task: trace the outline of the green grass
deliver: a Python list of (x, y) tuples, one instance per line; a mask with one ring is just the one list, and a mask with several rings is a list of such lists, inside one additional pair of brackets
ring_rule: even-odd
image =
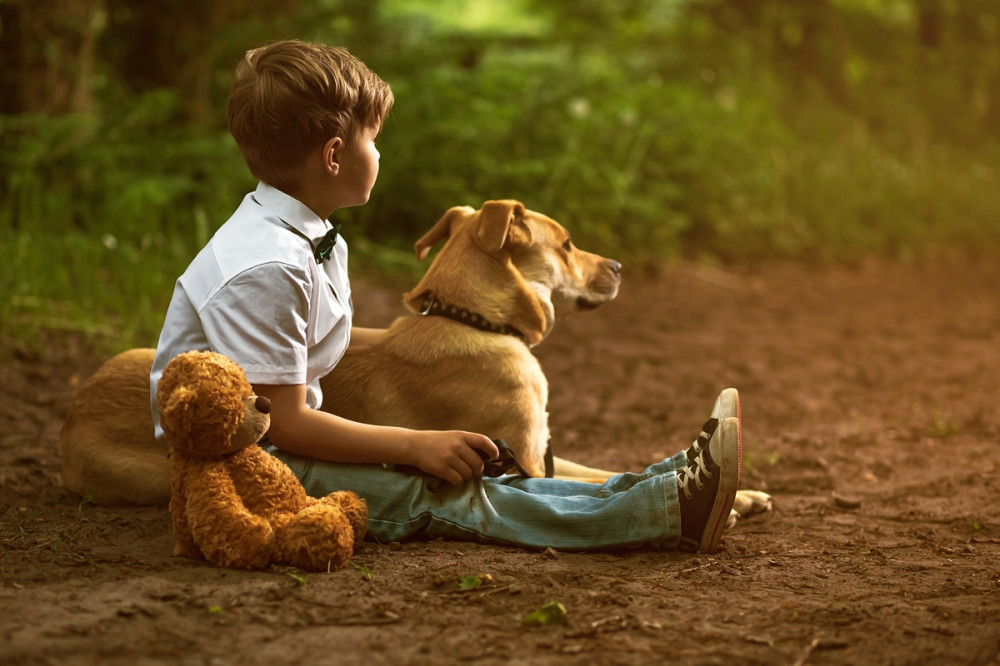
[[(655, 172), (621, 191), (572, 165), (560, 167), (553, 157), (553, 171), (570, 170), (564, 175), (551, 174), (534, 196), (529, 183), (535, 168), (529, 160), (523, 182), (503, 185), (517, 174), (501, 174), (496, 186), (484, 181), (473, 185), (479, 191), (519, 197), (570, 226), (578, 243), (632, 263), (667, 261), (684, 254), (709, 261), (759, 261), (777, 257), (807, 260), (849, 260), (871, 255), (909, 261), (926, 254), (994, 251), (1000, 243), (998, 176), (984, 155), (971, 155), (952, 147), (896, 154), (858, 129), (845, 142), (827, 145), (789, 141), (752, 151), (737, 146), (739, 136), (709, 139), (718, 143), (709, 152), (748, 160), (739, 168), (715, 168), (708, 159), (685, 177), (700, 196), (671, 202), (673, 195), (643, 194), (643, 188), (654, 188)], [(0, 242), (0, 338), (5, 349), (40, 350), (49, 335), (79, 334), (103, 352), (154, 345), (176, 277), (254, 183), (243, 174), (208, 186), (156, 193), (153, 185), (129, 203), (117, 201), (104, 183), (78, 183), (81, 202), (73, 203), (54, 185), (55, 197), (30, 186), (2, 211)], [(380, 229), (374, 241), (365, 236), (379, 224), (378, 214), (390, 215), (399, 175), (388, 174), (368, 212), (345, 211), (352, 239), (352, 266), (414, 282), (423, 268), (412, 256), (412, 241), (447, 207), (424, 200), (413, 203), (423, 214), (396, 230)], [(445, 202), (477, 204), (490, 195), (464, 196), (459, 183), (442, 193), (428, 193)], [(587, 196), (550, 190), (553, 179), (585, 184)], [(52, 221), (64, 207), (73, 214), (74, 224)], [(125, 163), (116, 181), (137, 170)], [(220, 144), (220, 152), (232, 153), (232, 147)]]
[[(824, 95), (789, 82), (781, 61), (760, 61), (745, 43), (697, 20), (674, 35), (671, 14), (650, 22), (599, 4), (626, 32), (561, 25), (558, 13), (542, 19), (522, 6), (500, 31), (496, 17), (464, 2), (464, 11), (420, 20), (394, 1), (383, 16), (407, 36), (406, 48), (375, 49), (375, 69), (392, 84), (398, 101), (382, 133), (380, 179), (367, 206), (337, 212), (352, 247), (352, 268), (413, 282), (424, 268), (412, 258), (412, 243), (450, 206), (514, 197), (568, 225), (578, 245), (636, 265), (685, 259), (713, 263), (773, 260), (854, 261), (869, 255), (910, 262), (924, 256), (995, 252), (1000, 244), (1000, 136), (981, 129), (974, 108), (954, 107), (954, 121), (936, 131), (928, 119), (941, 110), (920, 106), (924, 82), (885, 86), (861, 77), (854, 92), (864, 107), (851, 112), (837, 107)], [(223, 127), (195, 130), (176, 121), (185, 101), (168, 89), (134, 95), (87, 116), (0, 116), (0, 355), (19, 350), (41, 354), (52, 336), (79, 335), (103, 353), (155, 344), (176, 277), (255, 184)], [(433, 28), (456, 38), (421, 41), (422, 30)], [(935, 70), (926, 76), (950, 82), (947, 70)], [(901, 40), (892, 57), (909, 58)]]
[(372, 581), (374, 576), (373, 568), (364, 563), (359, 564), (352, 561), (349, 563), (352, 567), (359, 571), (362, 577), (367, 581)]
[(29, 512), (18, 525), (18, 533), (22, 544), (26, 544), (28, 537), (28, 528), (31, 522), (44, 512), (36, 509)]

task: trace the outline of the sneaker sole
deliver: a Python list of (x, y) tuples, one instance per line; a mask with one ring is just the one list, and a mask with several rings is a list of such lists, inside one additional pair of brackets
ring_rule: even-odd
[[(730, 515), (739, 483), (742, 465), (742, 437), (741, 422), (738, 417), (730, 417), (722, 420), (717, 431), (722, 438), (722, 459), (719, 463), (720, 469), (720, 479), (717, 494), (699, 545), (699, 553), (704, 554), (711, 554), (717, 551), (722, 532)], [(739, 413), (738, 398), (736, 404), (736, 412)]]

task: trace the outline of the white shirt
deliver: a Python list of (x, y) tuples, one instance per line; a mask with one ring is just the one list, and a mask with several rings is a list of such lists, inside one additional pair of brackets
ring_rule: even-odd
[(319, 380), (332, 370), (349, 345), (353, 311), (347, 268), (348, 250), (343, 238), (338, 238), (331, 257), (321, 265), (315, 260), (310, 240), (322, 237), (331, 226), (296, 199), (261, 182), (200, 252), (177, 281), (160, 336), (150, 378), (152, 412), (158, 439), (163, 437), (156, 405), (157, 385), (165, 365), (178, 354), (190, 350), (213, 350), (229, 357), (241, 366), (251, 384), (307, 385), (307, 406), (316, 409), (323, 403)]

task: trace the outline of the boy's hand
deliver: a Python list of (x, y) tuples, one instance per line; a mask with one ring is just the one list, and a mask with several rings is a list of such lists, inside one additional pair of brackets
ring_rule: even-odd
[(414, 435), (412, 443), (412, 464), (427, 473), (435, 476), (457, 486), (474, 477), (482, 474), (485, 464), (476, 450), (485, 452), (490, 460), (499, 456), (499, 451), (491, 439), (483, 435), (460, 431), (413, 431)]

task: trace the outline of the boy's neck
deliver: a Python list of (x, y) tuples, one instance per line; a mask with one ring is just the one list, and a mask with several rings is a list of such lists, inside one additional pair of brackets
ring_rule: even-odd
[(278, 188), (286, 194), (294, 198), (306, 206), (321, 219), (328, 219), (336, 209), (335, 205), (329, 202), (329, 193), (322, 187), (310, 186), (307, 179), (300, 178), (294, 183)]

